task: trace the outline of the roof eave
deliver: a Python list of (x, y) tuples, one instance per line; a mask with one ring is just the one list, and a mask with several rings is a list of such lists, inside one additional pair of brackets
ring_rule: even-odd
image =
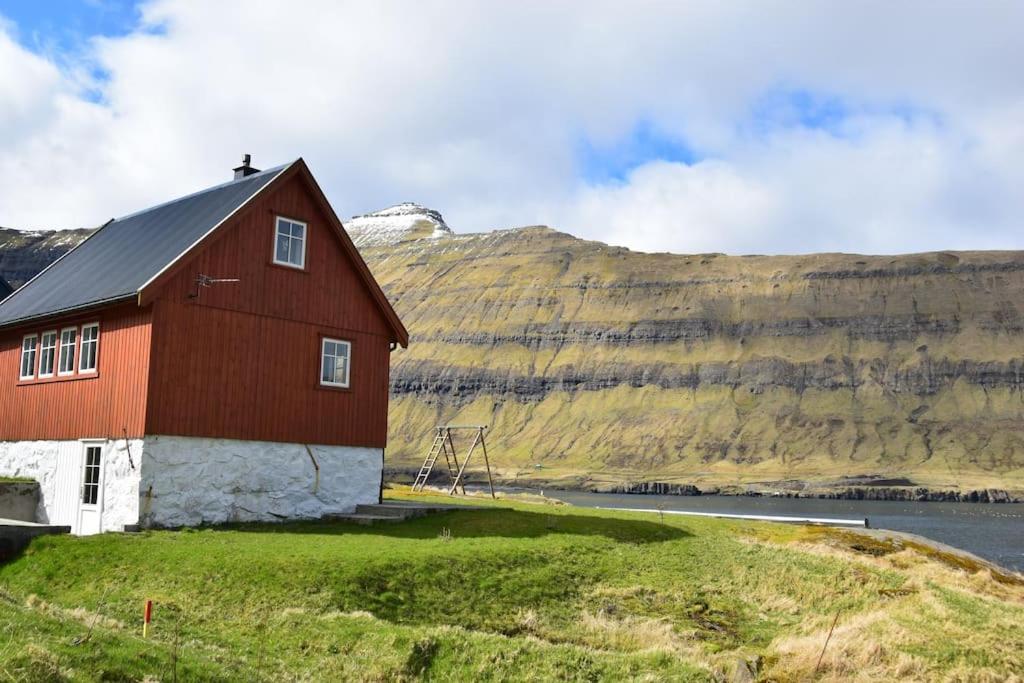
[(0, 321), (0, 330), (5, 330), (29, 324), (34, 324), (50, 319), (63, 317), (68, 315), (111, 306), (115, 304), (129, 301), (135, 298), (135, 293), (128, 293), (101, 300), (89, 302), (84, 304), (44, 313), (31, 315), (20, 318), (4, 321)]

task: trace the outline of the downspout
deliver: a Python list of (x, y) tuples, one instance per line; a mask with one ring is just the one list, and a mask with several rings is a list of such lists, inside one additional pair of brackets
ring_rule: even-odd
[[(379, 491), (378, 504), (383, 504), (384, 476), (385, 460), (386, 446), (381, 451), (382, 455), (381, 462), (381, 469)], [(392, 341), (389, 345), (389, 353), (394, 351), (398, 348), (398, 344), (396, 341)]]
[(128, 435), (126, 425), (123, 429), (124, 438), (125, 442), (125, 446), (129, 463), (130, 469), (134, 471), (135, 467), (131, 453)]
[(319, 464), (313, 454), (312, 450), (308, 444), (303, 444), (315, 469), (315, 479), (312, 494), (317, 494), (319, 486), (320, 472)]
[(382, 448), (381, 451), (382, 455), (381, 464), (381, 471), (379, 489), (378, 504), (383, 504), (384, 476), (385, 454), (386, 448)]

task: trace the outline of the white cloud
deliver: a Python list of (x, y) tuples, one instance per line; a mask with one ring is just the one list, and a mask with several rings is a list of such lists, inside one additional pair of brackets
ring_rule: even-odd
[[(108, 74), (99, 105), (81, 97), (82, 63), (62, 68), (17, 46), (0, 24), (0, 225), (71, 227), (88, 225), (224, 179), (242, 151), (267, 165), (304, 155), (342, 216), (408, 200), (438, 208), (457, 230), (546, 222), (576, 234), (649, 250), (753, 252), (860, 251), (885, 252), (947, 248), (1023, 248), (1020, 158), (1024, 158), (1024, 51), (1018, 39), (1024, 7), (1013, 4), (901, 3), (761, 3), (755, 10), (726, 3), (481, 3), (197, 2), (163, 0), (145, 5), (143, 27), (126, 37), (94, 40), (91, 59)], [(690, 166), (654, 160), (632, 171), (622, 183), (584, 184), (573, 152), (582, 135), (598, 146), (626, 138), (640, 120), (684, 141), (705, 160)], [(840, 135), (792, 127), (763, 127), (750, 117), (765, 94), (787, 87), (825, 94), (851, 106)]]
[(780, 205), (770, 187), (753, 178), (744, 177), (731, 165), (718, 161), (701, 162), (692, 166), (658, 161), (649, 163), (635, 170), (625, 184), (581, 189), (573, 205), (566, 207), (565, 222), (585, 226), (592, 237), (614, 244), (625, 244), (642, 251), (664, 251), (675, 245), (684, 245), (687, 251), (706, 252), (721, 251), (720, 245), (745, 238), (751, 225), (777, 224)]

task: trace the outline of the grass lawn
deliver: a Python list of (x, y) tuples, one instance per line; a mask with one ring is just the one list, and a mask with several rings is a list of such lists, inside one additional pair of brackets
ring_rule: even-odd
[[(1000, 681), (1024, 673), (1024, 587), (1017, 576), (998, 574), (942, 554), (826, 529), (595, 510), (506, 500), (498, 503), (514, 509), (447, 513), (393, 525), (364, 527), (341, 523), (299, 523), (38, 539), (17, 559), (0, 567), (0, 680), (372, 680), (707, 680), (731, 675), (741, 661), (774, 680), (915, 678)], [(150, 639), (141, 639), (142, 606), (148, 598), (155, 603)], [(836, 614), (839, 618), (817, 674), (816, 663)]]

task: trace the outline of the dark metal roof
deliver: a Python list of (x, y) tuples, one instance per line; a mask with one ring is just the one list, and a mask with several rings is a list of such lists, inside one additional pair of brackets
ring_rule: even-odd
[(134, 297), (143, 286), (169, 266), (261, 190), (291, 164), (254, 174), (111, 221), (40, 273), (0, 304), (0, 326)]
[(0, 301), (3, 301), (6, 297), (12, 293), (13, 289), (4, 279), (3, 277), (0, 277)]

